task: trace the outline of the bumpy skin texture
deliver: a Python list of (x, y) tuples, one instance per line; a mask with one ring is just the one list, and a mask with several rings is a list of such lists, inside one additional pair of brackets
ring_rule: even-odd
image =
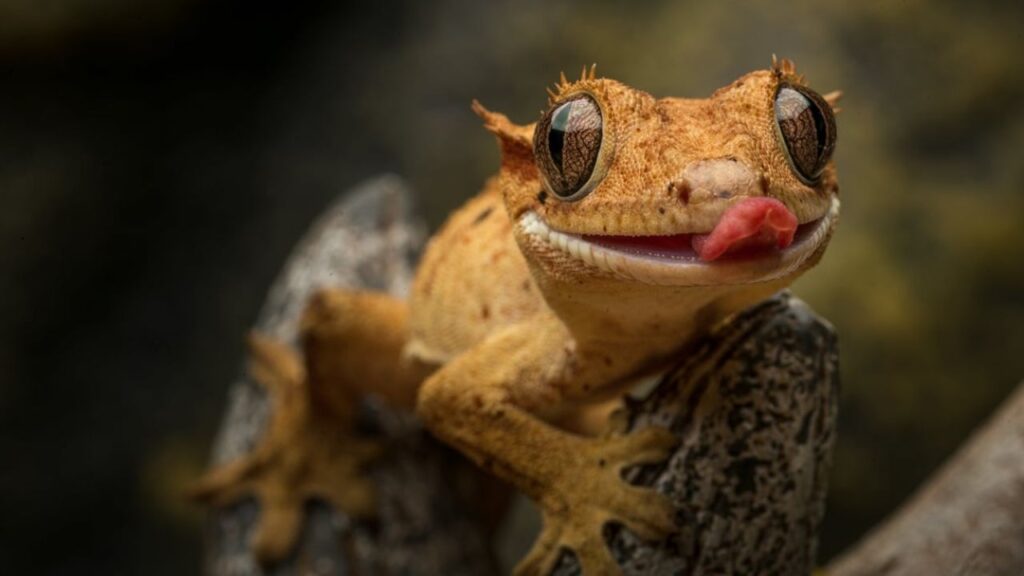
[[(235, 478), (216, 470), (203, 482), (203, 494), (216, 503), (228, 501), (243, 485), (274, 486), (274, 493), (296, 488), (290, 499), (265, 502), (264, 516), (273, 518), (275, 506), (294, 510), (305, 486), (354, 483), (367, 456), (340, 449), (353, 437), (348, 415), (360, 393), (376, 392), (398, 405), (412, 405), (435, 436), (458, 449), (484, 469), (504, 478), (540, 504), (545, 527), (517, 573), (549, 574), (563, 549), (572, 550), (585, 574), (613, 574), (619, 572), (601, 533), (609, 522), (617, 522), (644, 539), (659, 539), (678, 529), (671, 502), (657, 492), (627, 484), (620, 475), (627, 467), (662, 461), (677, 442), (669, 432), (654, 427), (629, 434), (579, 435), (559, 426), (587, 406), (617, 397), (639, 376), (663, 367), (664, 361), (734, 313), (776, 292), (817, 261), (828, 243), (838, 212), (836, 175), (830, 160), (812, 183), (796, 175), (775, 121), (774, 99), (781, 86), (804, 86), (786, 60), (767, 70), (750, 73), (706, 99), (661, 99), (586, 71), (579, 82), (560, 82), (550, 101), (553, 109), (584, 94), (601, 110), (600, 140), (587, 133), (585, 145), (600, 141), (600, 152), (587, 163), (574, 156), (570, 181), (580, 184), (580, 165), (594, 169), (582, 193), (563, 201), (542, 173), (552, 167), (547, 146), (536, 147), (550, 124), (519, 126), (474, 104), (502, 149), (502, 168), (478, 196), (455, 213), (430, 243), (416, 276), (408, 304), (383, 296), (343, 290), (326, 291), (311, 302), (304, 323), (304, 370), (292, 370), (294, 384), (313, 406), (272, 427), (254, 454), (289, 452), (293, 464), (241, 465), (249, 475)], [(759, 196), (779, 200), (810, 232), (792, 247), (726, 262), (675, 261), (604, 251), (588, 244), (581, 235), (650, 236), (709, 233), (731, 206)], [(346, 463), (326, 468), (310, 450), (287, 446), (311, 437), (293, 430), (330, 428), (333, 441), (317, 448)], [(294, 538), (295, 523), (268, 527), (275, 544), (261, 556), (273, 561)], [(344, 511), (363, 514), (372, 504), (372, 491), (357, 498), (320, 494)], [(296, 364), (298, 359), (281, 353), (282, 363)]]

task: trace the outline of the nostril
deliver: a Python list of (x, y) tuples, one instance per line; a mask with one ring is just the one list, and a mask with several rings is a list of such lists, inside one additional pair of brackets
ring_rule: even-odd
[(684, 180), (680, 182), (670, 182), (668, 186), (669, 195), (676, 195), (681, 200), (683, 204), (689, 204), (691, 192), (691, 187), (688, 181)]

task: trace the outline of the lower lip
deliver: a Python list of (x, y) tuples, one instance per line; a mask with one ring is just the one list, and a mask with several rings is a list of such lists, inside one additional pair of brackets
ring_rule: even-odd
[[(703, 263), (692, 245), (694, 234), (678, 234), (662, 236), (628, 236), (584, 235), (580, 236), (586, 242), (606, 249), (641, 257), (665, 261)], [(720, 262), (756, 259), (779, 253), (779, 249), (759, 243), (755, 248), (738, 250), (728, 253), (716, 261)], [(798, 226), (791, 247), (796, 245), (808, 237), (821, 222), (820, 218)]]

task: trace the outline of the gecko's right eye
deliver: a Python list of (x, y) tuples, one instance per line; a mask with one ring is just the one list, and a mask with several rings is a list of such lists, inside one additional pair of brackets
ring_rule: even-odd
[(536, 127), (534, 138), (534, 151), (536, 162), (551, 193), (561, 200), (578, 200), (591, 191), (603, 177), (602, 150), (604, 143), (604, 124), (600, 107), (590, 95), (581, 94), (571, 99), (558, 104), (546, 113)]

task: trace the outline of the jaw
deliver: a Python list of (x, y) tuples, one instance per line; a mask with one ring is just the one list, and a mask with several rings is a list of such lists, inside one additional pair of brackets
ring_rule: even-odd
[(792, 244), (784, 249), (765, 251), (708, 262), (702, 261), (695, 251), (686, 247), (686, 243), (674, 243), (670, 236), (639, 236), (626, 243), (616, 239), (570, 233), (553, 229), (535, 212), (526, 212), (517, 221), (517, 234), (529, 244), (543, 247), (545, 252), (554, 252), (558, 257), (593, 269), (601, 275), (649, 285), (688, 287), (734, 285), (768, 282), (794, 275), (813, 264), (830, 237), (838, 218), (839, 200), (834, 197), (824, 215), (800, 225)]

